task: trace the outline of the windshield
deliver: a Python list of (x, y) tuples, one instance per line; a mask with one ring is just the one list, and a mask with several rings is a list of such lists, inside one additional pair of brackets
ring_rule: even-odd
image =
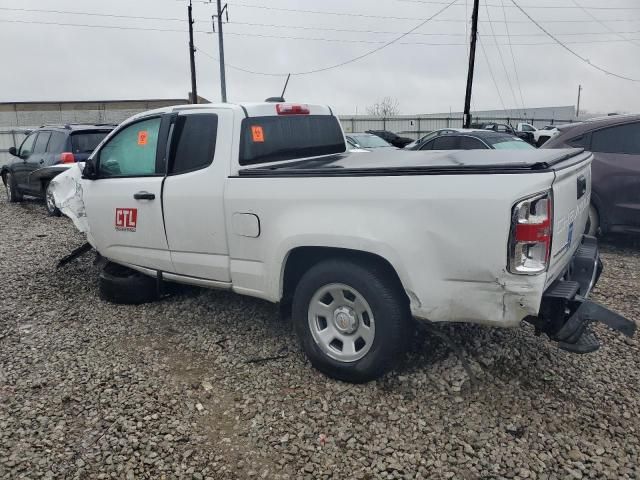
[(373, 135), (359, 135), (350, 137), (360, 146), (364, 148), (373, 148), (390, 147), (391, 145), (380, 137)]
[(515, 149), (532, 149), (536, 148), (524, 141), (518, 139), (508, 138), (497, 138), (493, 139), (484, 139), (495, 149), (504, 150)]
[(74, 154), (87, 153), (91, 153), (107, 135), (110, 131), (98, 131), (96, 132), (85, 132), (72, 134), (71, 138), (72, 140), (72, 149)]

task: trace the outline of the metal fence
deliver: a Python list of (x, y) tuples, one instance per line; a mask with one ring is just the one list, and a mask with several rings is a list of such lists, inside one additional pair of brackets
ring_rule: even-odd
[[(385, 118), (362, 116), (340, 116), (339, 118), (346, 133), (364, 132), (368, 130), (389, 130), (398, 134), (416, 139), (432, 131), (447, 128), (462, 128), (462, 116), (437, 117), (421, 116), (410, 117), (406, 116), (400, 116)], [(515, 127), (517, 123), (528, 123), (540, 128), (549, 125), (557, 125), (569, 123), (576, 121), (571, 119), (543, 119), (504, 117), (473, 117), (473, 123), (485, 123), (489, 122), (510, 124)]]

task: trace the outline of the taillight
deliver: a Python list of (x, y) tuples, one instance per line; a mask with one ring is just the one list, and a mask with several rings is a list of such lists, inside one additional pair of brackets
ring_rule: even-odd
[(292, 104), (284, 104), (280, 103), (276, 105), (276, 110), (278, 115), (306, 115), (310, 113), (308, 105)]
[(553, 200), (551, 190), (519, 201), (512, 209), (512, 218), (509, 242), (509, 253), (508, 264), (510, 272), (516, 274), (537, 274), (545, 271), (548, 267), (551, 250), (552, 234), (552, 214)]
[(69, 152), (64, 152), (60, 154), (60, 158), (59, 163), (63, 163), (64, 164), (69, 163), (73, 163), (75, 162), (75, 158), (73, 153)]

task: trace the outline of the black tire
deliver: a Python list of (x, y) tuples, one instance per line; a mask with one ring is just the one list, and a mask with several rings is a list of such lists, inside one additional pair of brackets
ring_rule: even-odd
[(536, 145), (538, 148), (545, 144), (549, 139), (549, 137), (543, 136), (544, 137), (539, 137), (539, 138), (536, 143)]
[[(316, 264), (303, 275), (296, 288), (293, 301), (292, 316), (297, 335), (308, 358), (313, 366), (330, 377), (353, 383), (361, 383), (376, 379), (392, 368), (411, 338), (413, 330), (408, 301), (401, 287), (386, 268), (375, 264), (337, 259), (331, 259)], [(334, 284), (340, 284), (352, 288), (363, 297), (370, 308), (375, 322), (375, 334), (369, 348), (362, 358), (352, 361), (341, 361), (329, 356), (315, 340), (310, 326), (314, 320), (310, 312), (311, 302), (317, 292)], [(361, 314), (359, 322), (363, 322)]]
[(139, 272), (117, 264), (110, 262), (104, 266), (99, 279), (99, 292), (102, 299), (112, 303), (133, 305), (152, 302), (158, 298), (156, 280)]
[(61, 217), (61, 212), (55, 205), (52, 194), (49, 192), (50, 181), (48, 181), (43, 184), (43, 189), (45, 196), (44, 200), (45, 202), (45, 208), (49, 216), (56, 217)]
[(15, 178), (11, 172), (7, 172), (4, 177), (4, 180), (8, 202), (13, 203), (21, 202), (23, 199), (23, 195), (19, 190)]
[(584, 234), (592, 236), (597, 236), (600, 232), (600, 218), (599, 214), (597, 210), (592, 203), (589, 207), (589, 214)]

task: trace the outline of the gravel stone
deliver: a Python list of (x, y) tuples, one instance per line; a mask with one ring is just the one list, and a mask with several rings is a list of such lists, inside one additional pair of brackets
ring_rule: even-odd
[[(604, 345), (597, 353), (582, 356), (566, 353), (527, 326), (506, 330), (469, 325), (438, 326), (459, 345), (477, 380), (473, 383), (457, 355), (440, 339), (421, 333), (412, 340), (409, 354), (396, 371), (373, 383), (352, 385), (330, 380), (312, 368), (304, 357), (293, 334), (290, 319), (282, 319), (278, 306), (229, 293), (180, 286), (168, 297), (148, 305), (118, 306), (100, 301), (97, 290), (98, 268), (89, 254), (57, 270), (55, 262), (85, 241), (66, 218), (47, 217), (40, 202), (8, 204), (3, 196), (0, 207), (0, 479), (41, 478), (93, 479), (106, 478), (279, 479), (316, 478), (491, 479), (640, 478), (640, 353), (638, 339), (627, 340), (599, 325), (594, 328)], [(632, 319), (640, 320), (640, 242), (630, 237), (609, 237), (601, 241), (605, 269), (593, 298)], [(247, 360), (284, 355), (281, 359), (251, 363)]]

